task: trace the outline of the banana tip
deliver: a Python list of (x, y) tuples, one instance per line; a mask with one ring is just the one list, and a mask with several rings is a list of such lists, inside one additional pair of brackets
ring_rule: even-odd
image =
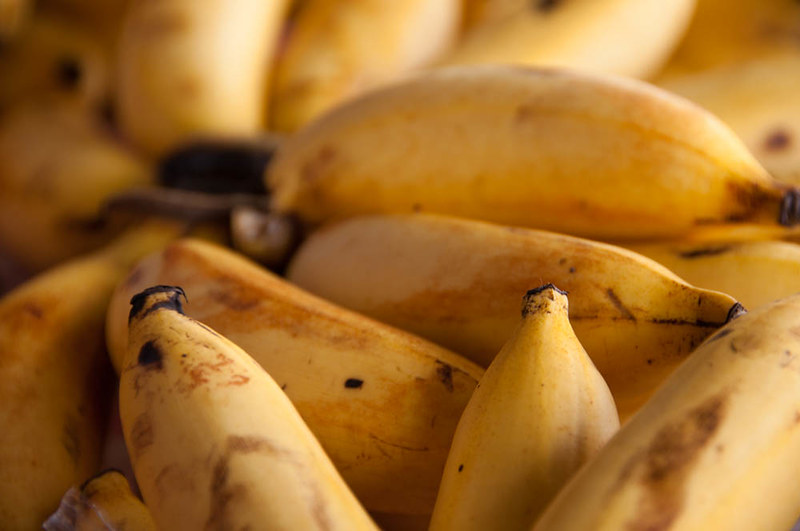
[[(149, 287), (134, 295), (130, 301), (131, 307), (128, 319), (129, 324), (136, 316), (144, 315), (158, 308), (165, 308), (174, 310), (182, 314), (184, 313), (181, 298), (188, 302), (186, 295), (183, 289), (179, 286), (161, 285), (157, 285)], [(165, 294), (156, 301), (152, 301), (151, 298), (159, 294)], [(147, 301), (151, 301), (149, 305)]]

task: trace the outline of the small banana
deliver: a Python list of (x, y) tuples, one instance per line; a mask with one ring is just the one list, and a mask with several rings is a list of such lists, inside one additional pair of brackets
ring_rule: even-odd
[(702, 343), (634, 417), (618, 431), (602, 450), (566, 485), (535, 526), (535, 530), (701, 529), (752, 530), (791, 529), (800, 513), (800, 375), (800, 293), (763, 306), (733, 320)]
[(287, 278), (300, 287), (343, 306), (420, 335), (464, 355), (486, 368), (511, 334), (518, 322), (519, 296), (532, 286), (553, 283), (570, 294), (570, 319), (575, 332), (613, 392), (621, 418), (626, 419), (691, 351), (741, 307), (728, 295), (691, 286), (654, 261), (618, 247), (560, 234), (430, 214), (358, 217), (318, 230), (303, 242), (287, 267)]
[(641, 81), (562, 70), (525, 68), (503, 65), (477, 65), (438, 69), (366, 94), (326, 114), (280, 144), (265, 176), (275, 211), (296, 213), (310, 225), (357, 214), (426, 211), (557, 231), (598, 239), (642, 239), (680, 235), (697, 226), (728, 222), (792, 225), (799, 221), (798, 190), (773, 179), (727, 126), (695, 104)]
[(147, 286), (163, 284), (180, 286), (190, 295), (185, 314), (215, 329), (254, 357), (285, 391), (361, 502), (372, 512), (430, 515), (447, 453), (458, 419), (483, 371), (479, 366), (441, 347), (332, 304), (303, 291), (237, 253), (223, 247), (193, 239), (182, 239), (140, 262), (120, 284), (109, 306), (106, 330), (110, 357), (118, 369), (123, 366), (129, 299)]
[(76, 258), (27, 280), (0, 299), (0, 404), (0, 493), (0, 530), (37, 529), (56, 510), (63, 495), (73, 485), (80, 484), (99, 470), (104, 433), (114, 378), (105, 348), (104, 321), (108, 304), (115, 286), (122, 279), (136, 259), (159, 248), (182, 231), (181, 227), (159, 222), (138, 226), (92, 254)]
[(781, 181), (800, 186), (800, 99), (797, 95), (797, 88), (800, 84), (800, 45), (795, 53), (772, 54), (747, 61), (672, 77), (660, 83), (661, 87), (695, 102), (710, 111), (730, 126), (772, 176)]
[(464, 64), (507, 63), (543, 66), (555, 66), (609, 73), (643, 79), (652, 76), (664, 66), (688, 28), (697, 0), (582, 0), (563, 2), (548, 0), (517, 0), (512, 2), (484, 2), (484, 10), (477, 16), (473, 12), (469, 27), (453, 50), (442, 59), (441, 64)]
[(619, 417), (609, 388), (576, 337), (569, 322), (567, 294), (549, 284), (529, 291), (524, 296), (521, 322), (486, 370), (459, 421), (448, 456), (431, 521), (430, 530), (527, 530), (567, 480), (604, 445), (619, 428)]
[(118, 80), (115, 101), (123, 134), (136, 145), (154, 156), (162, 155), (171, 149), (198, 136), (249, 137), (265, 128), (268, 76), (287, 8), (288, 0), (216, 0), (201, 2), (190, 0), (170, 0), (158, 2), (136, 0), (131, 5), (122, 23), (117, 70)]
[(206, 325), (187, 317), (182, 310), (182, 288), (156, 285), (135, 295), (131, 300), (129, 342), (120, 379), (120, 416), (137, 483), (159, 529), (264, 529), (377, 530), (279, 384), (242, 349)]
[(337, 0), (307, 0), (299, 4), (299, 9), (289, 28), (286, 40), (276, 61), (270, 104), (270, 128), (279, 131), (295, 131), (320, 114), (358, 94), (394, 80), (430, 64), (452, 46), (458, 34), (461, 0), (408, 0), (401, 2), (368, 0), (341, 2)]
[(65, 494), (57, 511), (45, 521), (43, 527), (44, 531), (157, 531), (150, 511), (132, 491), (128, 479), (117, 470), (107, 470), (91, 478), (79, 487), (71, 487)]

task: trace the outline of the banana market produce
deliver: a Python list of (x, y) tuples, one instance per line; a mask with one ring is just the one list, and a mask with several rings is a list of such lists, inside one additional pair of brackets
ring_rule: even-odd
[(662, 68), (686, 31), (694, 11), (696, 0), (609, 0), (545, 1), (515, 0), (514, 1), (476, 2), (482, 9), (471, 9), (470, 25), (451, 52), (443, 58), (442, 64), (471, 64), (504, 63), (565, 67), (583, 70), (604, 72), (638, 78), (649, 78)]
[(288, 28), (286, 39), (276, 60), (270, 105), (270, 128), (279, 131), (295, 131), (319, 114), (360, 93), (403, 76), (430, 64), (453, 45), (459, 32), (461, 0), (407, 0), (400, 2), (368, 0), (342, 2), (337, 0), (306, 0), (301, 2)]
[(600, 452), (567, 484), (534, 527), (537, 531), (571, 529), (613, 530), (622, 529), (687, 529), (764, 530), (790, 529), (800, 514), (800, 501), (796, 495), (800, 486), (800, 367), (797, 355), (800, 350), (800, 293), (743, 314), (712, 335), (686, 360), (632, 419), (618, 431)]
[(214, 0), (202, 2), (191, 0), (172, 0), (157, 2), (139, 0), (132, 3), (123, 21), (117, 60), (118, 87), (115, 99), (121, 130), (134, 144), (154, 156), (159, 156), (186, 141), (205, 135), (243, 137), (254, 135), (264, 128), (269, 73), (287, 7), (287, 0)]
[(612, 390), (622, 420), (628, 417), (658, 385), (696, 346), (742, 307), (728, 295), (691, 286), (656, 262), (622, 248), (555, 233), (429, 214), (359, 216), (319, 230), (303, 242), (287, 267), (287, 278), (302, 288), (334, 302), (429, 339), (466, 356), (486, 368), (519, 323), (519, 296), (532, 287), (551, 282), (570, 294), (569, 315), (574, 331)]
[[(731, 127), (773, 177), (787, 183), (800, 184), (800, 100), (796, 90), (800, 83), (800, 43), (798, 49), (793, 53), (774, 54), (670, 78), (661, 83), (661, 87), (687, 98), (709, 110)], [(800, 8), (796, 25), (800, 28)]]
[(567, 294), (551, 284), (528, 291), (523, 299), (521, 320), (509, 339), (489, 366), (468, 403), (457, 426), (444, 471), (430, 526), (430, 530), (527, 530), (567, 480), (602, 447), (619, 428), (618, 414), (608, 387), (575, 335), (569, 322)]
[(271, 375), (285, 391), (359, 500), (371, 511), (405, 514), (430, 514), (451, 439), (461, 413), (484, 370), (477, 365), (441, 347), (325, 301), (298, 288), (234, 252), (218, 245), (193, 239), (182, 239), (140, 262), (117, 288), (109, 307), (106, 330), (110, 357), (118, 370), (123, 367), (129, 301), (134, 294), (152, 285), (181, 286), (189, 296), (184, 310), (188, 316), (201, 321), (243, 348)]
[(129, 341), (120, 378), (120, 416), (138, 485), (159, 529), (263, 529), (378, 530), (279, 385), (248, 353), (206, 325), (183, 314), (182, 288), (154, 285), (131, 298)]
[(760, 240), (731, 241), (718, 240), (705, 242), (657, 242), (625, 246), (660, 263), (691, 284), (701, 287), (721, 291), (734, 297), (750, 310), (775, 300), (800, 291), (800, 244), (792, 241)]
[(39, 98), (16, 105), (0, 116), (0, 243), (5, 251), (22, 265), (34, 271), (41, 271), (66, 259), (97, 248), (119, 233), (125, 224), (121, 217), (102, 215), (103, 204), (111, 195), (130, 189), (153, 184), (153, 178), (150, 166), (116, 138), (93, 116), (85, 112), (80, 104), (57, 98)]
[(797, 190), (772, 178), (728, 127), (697, 105), (648, 84), (631, 79), (573, 71), (497, 65), (482, 65), (438, 69), (372, 92), (335, 108), (281, 143), (265, 175), (275, 211), (295, 213), (311, 225), (358, 214), (427, 211), (550, 230), (599, 239), (642, 239), (680, 235), (695, 227), (727, 222), (749, 222), (770, 225), (795, 225), (799, 215)]
[(121, 236), (105, 248), (62, 264), (28, 280), (0, 299), (0, 425), (0, 530), (37, 529), (56, 510), (63, 495), (70, 487), (83, 482), (98, 472), (113, 379), (113, 374), (105, 349), (104, 324), (107, 307), (114, 288), (136, 259), (159, 248), (181, 232), (171, 224), (154, 223), (140, 226)]
[(79, 486), (73, 486), (65, 494), (57, 511), (47, 518), (42, 527), (46, 531), (153, 531), (157, 529), (149, 510), (132, 491), (128, 479), (117, 470), (106, 470)]

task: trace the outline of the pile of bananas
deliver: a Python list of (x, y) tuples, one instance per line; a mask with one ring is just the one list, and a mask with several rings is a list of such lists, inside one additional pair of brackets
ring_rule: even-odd
[(794, 0), (406, 0), (402, 2), (309, 0), (0, 0), (0, 449), (0, 530), (354, 529), (414, 530), (789, 529), (800, 519), (800, 27), (800, 3)]

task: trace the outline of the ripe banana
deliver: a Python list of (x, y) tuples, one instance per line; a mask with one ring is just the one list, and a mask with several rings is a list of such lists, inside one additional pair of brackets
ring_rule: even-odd
[(116, 102), (122, 133), (136, 145), (156, 157), (199, 135), (247, 137), (265, 128), (268, 76), (287, 7), (287, 0), (216, 0), (201, 2), (190, 0), (170, 0), (155, 2), (136, 0), (126, 13), (120, 37)]
[(118, 234), (125, 223), (120, 216), (101, 216), (102, 202), (115, 193), (132, 188), (152, 184), (153, 178), (150, 166), (116, 139), (108, 130), (77, 103), (49, 98), (32, 100), (16, 106), (0, 116), (0, 246), (25, 267), (35, 271), (40, 271), (61, 261), (98, 247)]
[(161, 284), (182, 286), (189, 295), (186, 314), (207, 324), (247, 351), (281, 385), (361, 502), (371, 511), (408, 514), (429, 514), (433, 507), (437, 487), (456, 423), (483, 371), (477, 365), (441, 347), (339, 307), (303, 291), (242, 256), (220, 246), (187, 238), (142, 261), (119, 286), (108, 309), (107, 342), (114, 366), (121, 368), (129, 301), (133, 294), (149, 286)]
[(159, 529), (337, 529), (342, 530), (377, 529), (277, 382), (245, 351), (209, 327), (186, 316), (182, 310), (182, 288), (158, 285), (141, 291), (131, 299), (129, 342), (120, 377), (120, 416), (138, 485)]
[(459, 421), (447, 459), (430, 526), (430, 530), (527, 530), (567, 480), (604, 445), (619, 428), (619, 417), (609, 388), (576, 337), (569, 322), (567, 294), (549, 284), (527, 292), (523, 300), (522, 319), (508, 340), (486, 370)]
[(108, 246), (91, 254), (77, 258), (32, 278), (5, 295), (0, 301), (0, 420), (0, 519), (0, 530), (39, 529), (45, 519), (57, 509), (60, 499), (71, 486), (81, 483), (98, 471), (109, 400), (112, 391), (113, 375), (105, 349), (104, 322), (107, 306), (113, 290), (137, 258), (160, 247), (180, 233), (179, 227), (159, 223), (142, 225), (121, 236)]
[(798, 222), (798, 190), (772, 179), (729, 128), (700, 107), (660, 89), (634, 80), (575, 72), (494, 65), (442, 68), (363, 96), (326, 114), (281, 144), (265, 175), (275, 211), (295, 212), (309, 224), (365, 213), (428, 211), (551, 230), (600, 239), (640, 239), (680, 235), (696, 226), (727, 222), (749, 222), (774, 225)]
[(43, 527), (44, 531), (156, 531), (156, 527), (149, 510), (131, 490), (130, 484), (123, 474), (115, 470), (107, 470), (92, 478), (79, 487), (72, 486), (65, 494), (57, 511), (45, 521)]
[(302, 288), (334, 302), (419, 335), (462, 354), (487, 367), (517, 325), (520, 294), (535, 286), (553, 282), (570, 294), (570, 318), (576, 334), (610, 387), (623, 420), (628, 417), (691, 350), (723, 323), (741, 306), (728, 295), (691, 286), (657, 263), (621, 248), (559, 234), (436, 215), (415, 214), (355, 218), (319, 230), (303, 242), (287, 267), (287, 278)]
[(706, 340), (664, 384), (651, 399), (564, 488), (533, 529), (539, 530), (696, 529), (755, 530), (790, 529), (800, 513), (800, 399), (800, 367), (797, 354), (800, 350), (800, 295), (793, 295), (740, 316)]
[(671, 77), (750, 60), (775, 53), (787, 53), (797, 55), (800, 51), (800, 42), (797, 37), (797, 29), (800, 24), (800, 4), (795, 0), (697, 0), (697, 5), (690, 25), (680, 44), (662, 71), (653, 78), (659, 83)]
[(570, 2), (517, 0), (513, 2), (486, 3), (482, 22), (473, 22), (452, 52), (444, 57), (440, 64), (469, 64), (506, 63), (545, 66), (554, 66), (609, 73), (637, 78), (647, 78), (659, 71), (667, 61), (688, 28), (697, 0), (579, 0)]
[(693, 101), (707, 109), (729, 125), (772, 176), (781, 181), (800, 186), (800, 100), (797, 96), (797, 88), (800, 84), (800, 46), (795, 53), (772, 55), (681, 76), (675, 76), (661, 83), (661, 87)]
[(320, 114), (356, 95), (399, 78), (430, 64), (454, 44), (459, 30), (461, 0), (407, 0), (403, 2), (388, 2), (381, 0), (367, 0), (343, 2), (336, 0), (308, 0), (301, 3), (288, 31), (286, 41), (276, 62), (271, 100), (271, 129), (286, 132), (295, 131)]

